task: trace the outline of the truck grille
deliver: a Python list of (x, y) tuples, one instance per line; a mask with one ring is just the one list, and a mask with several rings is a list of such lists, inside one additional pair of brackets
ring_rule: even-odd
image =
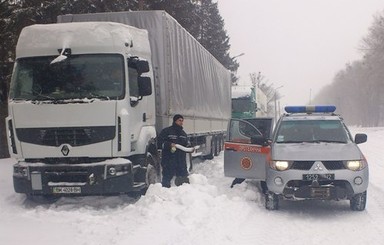
[(20, 128), (16, 129), (16, 133), (19, 140), (23, 142), (32, 144), (50, 146), (55, 146), (57, 147), (63, 144), (68, 144), (72, 146), (79, 146), (92, 144), (101, 142), (111, 140), (115, 137), (115, 126), (100, 126), (98, 127), (79, 127), (57, 128)]
[[(290, 169), (303, 170), (310, 170), (315, 161), (294, 161)], [(345, 165), (344, 165), (343, 161), (322, 161), (322, 162), (326, 169), (331, 170), (345, 169)]]

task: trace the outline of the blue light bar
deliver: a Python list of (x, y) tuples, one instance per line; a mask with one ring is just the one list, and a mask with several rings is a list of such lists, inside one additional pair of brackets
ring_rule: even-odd
[(335, 112), (336, 108), (336, 107), (332, 105), (329, 105), (325, 106), (287, 106), (285, 107), (285, 111), (288, 113), (330, 113)]

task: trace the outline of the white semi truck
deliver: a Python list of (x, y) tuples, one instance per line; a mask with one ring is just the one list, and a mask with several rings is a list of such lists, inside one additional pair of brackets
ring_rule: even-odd
[(172, 124), (172, 117), (176, 114), (182, 114), (185, 119), (184, 127), (192, 146), (201, 146), (195, 154), (211, 158), (220, 151), (231, 112), (231, 88), (230, 73), (182, 27), (165, 11), (140, 11), (59, 16), (57, 24), (34, 25), (22, 29), (16, 48), (16, 59), (12, 79), (9, 100), (9, 115), (6, 119), (10, 155), (18, 161), (14, 166), (13, 178), (15, 191), (30, 196), (99, 195), (116, 194), (143, 190), (150, 184), (158, 181), (161, 173), (156, 138), (161, 129)]

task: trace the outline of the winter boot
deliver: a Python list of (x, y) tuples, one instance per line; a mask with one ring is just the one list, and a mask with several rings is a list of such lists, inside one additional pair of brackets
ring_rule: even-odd
[(188, 176), (177, 176), (175, 179), (175, 185), (178, 186), (179, 186), (185, 183), (189, 184), (190, 183), (189, 180)]

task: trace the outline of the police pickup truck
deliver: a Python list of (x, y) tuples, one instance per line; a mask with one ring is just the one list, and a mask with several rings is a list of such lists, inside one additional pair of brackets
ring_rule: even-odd
[(275, 210), (279, 208), (279, 199), (300, 200), (306, 199), (329, 200), (350, 200), (350, 209), (358, 211), (365, 210), (366, 204), (369, 172), (367, 161), (357, 145), (367, 141), (367, 135), (358, 133), (353, 138), (341, 116), (335, 113), (336, 106), (288, 106), (284, 108), (286, 113), (281, 116), (272, 134), (271, 130), (272, 124), (272, 119), (261, 118), (257, 119), (231, 119), (225, 144), (224, 161), (224, 170), (225, 176), (239, 178), (260, 180), (265, 196), (265, 207), (270, 210)]

